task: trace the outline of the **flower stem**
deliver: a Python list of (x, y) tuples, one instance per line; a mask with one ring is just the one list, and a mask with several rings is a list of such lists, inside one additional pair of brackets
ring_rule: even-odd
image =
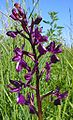
[[(38, 64), (37, 64), (36, 77), (36, 96), (38, 109), (38, 120), (43, 120), (42, 115), (42, 103), (40, 94), (39, 85), (39, 71)], [(34, 57), (35, 61), (39, 61), (38, 60), (36, 55), (35, 46), (32, 46), (33, 52), (35, 55)]]

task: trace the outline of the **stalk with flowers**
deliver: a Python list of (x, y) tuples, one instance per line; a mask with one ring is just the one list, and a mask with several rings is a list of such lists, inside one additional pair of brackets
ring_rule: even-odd
[[(42, 19), (39, 15), (35, 20), (33, 17), (30, 24), (29, 19), (27, 19), (27, 16), (25, 12), (18, 3), (15, 3), (14, 6), (15, 8), (12, 9), (12, 14), (10, 16), (13, 20), (20, 23), (22, 27), (22, 29), (20, 30), (16, 29), (15, 31), (8, 31), (6, 34), (11, 37), (14, 38), (19, 34), (25, 39), (29, 41), (30, 45), (31, 45), (32, 53), (28, 52), (29, 51), (24, 50), (25, 46), (25, 43), (22, 43), (22, 47), (21, 48), (17, 47), (14, 50), (14, 58), (13, 56), (12, 61), (16, 62), (16, 71), (21, 73), (22, 69), (26, 69), (27, 71), (28, 72), (24, 75), (24, 79), (26, 80), (25, 84), (22, 80), (16, 81), (18, 80), (10, 80), (10, 84), (8, 85), (7, 85), (10, 89), (10, 91), (11, 93), (16, 92), (18, 96), (17, 97), (17, 103), (23, 105), (27, 105), (29, 107), (29, 111), (31, 114), (35, 114), (37, 115), (39, 120), (43, 120), (42, 103), (43, 99), (48, 96), (56, 96), (56, 100), (55, 98), (54, 103), (56, 105), (60, 105), (63, 98), (66, 98), (68, 94), (68, 93), (66, 90), (64, 93), (60, 93), (60, 91), (59, 87), (56, 87), (56, 90), (52, 90), (47, 93), (43, 95), (40, 94), (40, 82), (41, 82), (40, 78), (42, 78), (44, 72), (46, 71), (45, 80), (45, 82), (48, 82), (50, 79), (50, 74), (52, 65), (58, 62), (59, 61), (59, 57), (58, 59), (57, 54), (61, 53), (62, 52), (61, 45), (60, 43), (57, 47), (55, 44), (55, 41), (50, 42), (50, 44), (45, 47), (43, 44), (44, 43), (48, 41), (48, 37), (41, 34), (42, 32), (42, 28), (39, 28), (38, 25), (42, 20)], [(47, 53), (49, 53), (50, 51), (51, 54), (49, 63), (48, 60), (45, 64), (44, 68), (42, 68), (41, 72), (39, 69), (40, 58), (46, 54)], [(21, 92), (21, 90), (27, 88), (25, 87), (29, 87), (29, 88), (34, 90), (36, 94), (37, 108), (35, 107), (34, 102), (34, 94), (29, 92), (25, 97)], [(24, 55), (30, 57), (32, 61), (34, 64), (32, 68), (28, 65), (28, 63), (23, 59)], [(34, 73), (36, 77), (36, 82), (35, 86), (31, 85), (31, 84), (33, 77)], [(38, 56), (37, 54), (37, 49), (39, 54)], [(24, 33), (25, 31), (25, 35)]]

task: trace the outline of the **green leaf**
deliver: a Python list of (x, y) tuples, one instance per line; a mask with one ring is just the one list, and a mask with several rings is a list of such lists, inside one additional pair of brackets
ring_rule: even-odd
[(65, 27), (61, 26), (57, 26), (57, 29), (63, 29)]
[(48, 21), (43, 20), (44, 23), (49, 24), (51, 23)]

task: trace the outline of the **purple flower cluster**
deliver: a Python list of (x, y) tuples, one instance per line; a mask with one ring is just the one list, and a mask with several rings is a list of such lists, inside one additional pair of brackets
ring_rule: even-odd
[(54, 100), (54, 104), (57, 105), (61, 105), (61, 101), (62, 99), (67, 97), (68, 96), (68, 92), (66, 90), (64, 93), (60, 93), (60, 89), (57, 87), (55, 91), (52, 92), (52, 95), (58, 97)]
[[(59, 59), (56, 55), (62, 52), (61, 45), (62, 44), (57, 45), (56, 47), (55, 42), (56, 41), (52, 41), (49, 45), (45, 47), (43, 43), (48, 41), (48, 37), (41, 34), (42, 32), (42, 28), (39, 28), (38, 25), (41, 21), (43, 19), (39, 16), (36, 17), (36, 19), (33, 19), (33, 17), (30, 24), (29, 20), (28, 20), (25, 12), (18, 3), (15, 3), (14, 6), (15, 8), (12, 9), (12, 14), (10, 16), (13, 20), (21, 22), (22, 30), (20, 31), (16, 29), (15, 31), (8, 31), (6, 34), (11, 37), (13, 38), (17, 38), (16, 37), (19, 33), (20, 35), (28, 40), (30, 44), (32, 49), (32, 53), (28, 52), (23, 49), (25, 48), (24, 43), (21, 48), (17, 47), (14, 50), (14, 58), (13, 56), (12, 61), (16, 62), (16, 71), (19, 72), (26, 68), (27, 72), (24, 76), (24, 78), (26, 81), (26, 83), (25, 84), (22, 80), (16, 81), (18, 80), (10, 80), (10, 84), (7, 86), (10, 88), (10, 92), (16, 92), (18, 96), (17, 97), (17, 103), (20, 104), (24, 105), (28, 105), (30, 113), (34, 114), (36, 113), (40, 119), (40, 115), (42, 114), (41, 105), (42, 99), (40, 98), (45, 98), (43, 97), (48, 95), (50, 94), (45, 95), (41, 95), (43, 96), (41, 97), (39, 89), (39, 81), (43, 74), (46, 69), (46, 75), (45, 79), (47, 83), (50, 78), (50, 75), (52, 64), (58, 63)], [(55, 105), (60, 105), (63, 98), (67, 97), (68, 93), (66, 92), (65, 92), (61, 94), (59, 89), (58, 87), (55, 91), (51, 92), (51, 94), (49, 95), (56, 96), (57, 98), (54, 102)], [(27, 97), (25, 97), (22, 93), (22, 89), (24, 88), (28, 87), (36, 91), (36, 95), (38, 111), (36, 111), (36, 108), (34, 106), (34, 95), (30, 93), (27, 93)], [(49, 54), (49, 51), (51, 54), (49, 63), (48, 61), (46, 62), (44, 67), (40, 73), (39, 69), (39, 62), (40, 62), (39, 58), (43, 56), (43, 55), (47, 53)], [(33, 68), (29, 66), (25, 60), (24, 61), (24, 56), (28, 56), (32, 61), (34, 65), (33, 64)], [(36, 76), (36, 85), (34, 86), (31, 85), (31, 83), (34, 73)], [(37, 50), (39, 54), (38, 56), (37, 54)], [(25, 35), (24, 33), (25, 31)]]

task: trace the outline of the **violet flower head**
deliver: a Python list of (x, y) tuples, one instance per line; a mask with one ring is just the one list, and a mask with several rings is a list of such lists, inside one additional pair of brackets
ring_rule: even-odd
[(17, 62), (16, 69), (17, 72), (19, 72), (24, 68), (28, 71), (32, 70), (30, 68), (25, 61), (21, 59), (21, 60)]
[(65, 93), (60, 93), (60, 89), (58, 88), (57, 87), (55, 91), (53, 91), (52, 95), (58, 97), (54, 100), (54, 104), (57, 105), (61, 105), (61, 101), (62, 99), (67, 97), (68, 95), (68, 91), (63, 92)]
[(54, 54), (57, 54), (62, 52), (62, 49), (60, 48), (61, 44), (60, 43), (57, 47), (55, 44), (55, 41), (54, 41), (50, 43), (51, 44), (47, 46), (46, 49), (50, 52)]
[(26, 100), (24, 96), (22, 94), (18, 93), (17, 102), (17, 103), (22, 105), (26, 104)]
[(45, 54), (47, 51), (47, 49), (41, 44), (38, 45), (38, 50), (40, 54), (41, 55)]
[(31, 33), (32, 41), (31, 41), (33, 45), (36, 45), (43, 42), (47, 42), (48, 41), (48, 37), (47, 36), (43, 36), (42, 37), (41, 32), (38, 28), (39, 27), (35, 28), (35, 30)]
[(7, 85), (10, 89), (10, 92), (21, 92), (19, 91), (23, 88), (21, 87), (25, 84), (21, 81), (11, 80), (10, 81), (11, 84)]
[(17, 36), (18, 32), (16, 31), (8, 31), (6, 34), (11, 37), (14, 38)]
[(19, 72), (24, 68), (28, 70), (26, 71), (30, 71), (31, 70), (29, 66), (27, 64), (23, 59), (23, 55), (24, 53), (22, 49), (21, 51), (21, 49), (17, 47), (17, 48), (14, 49), (15, 56), (12, 58), (12, 62), (13, 61), (17, 62), (16, 69), (17, 72)]
[(23, 52), (20, 48), (16, 47), (14, 50), (15, 55), (12, 59), (12, 61), (17, 61), (17, 62), (23, 58)]
[(20, 4), (16, 3), (14, 5), (16, 9), (17, 9), (19, 14), (22, 18), (26, 18), (26, 15), (24, 9), (21, 8)]

